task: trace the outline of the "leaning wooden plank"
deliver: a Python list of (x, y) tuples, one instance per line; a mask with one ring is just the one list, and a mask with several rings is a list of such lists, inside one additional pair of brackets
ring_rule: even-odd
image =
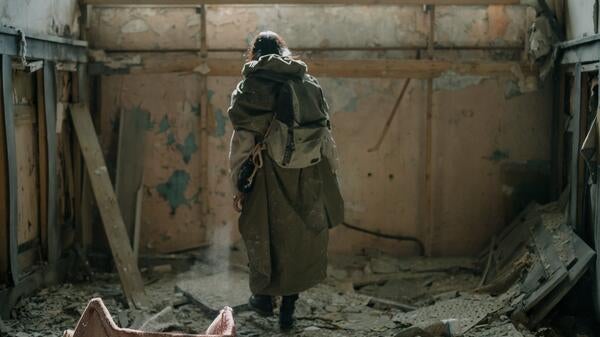
[(81, 104), (75, 104), (70, 106), (70, 114), (86, 165), (92, 189), (95, 196), (111, 251), (119, 274), (124, 294), (128, 302), (138, 307), (145, 307), (147, 303), (142, 278), (137, 266), (117, 201), (115, 193), (110, 180), (105, 162), (89, 111), (88, 106)]
[(144, 168), (144, 154), (145, 122), (137, 112), (122, 110), (120, 116), (120, 124), (117, 157), (117, 167), (115, 177), (115, 189), (118, 202), (130, 242), (133, 244), (138, 191), (142, 183), (142, 179)]

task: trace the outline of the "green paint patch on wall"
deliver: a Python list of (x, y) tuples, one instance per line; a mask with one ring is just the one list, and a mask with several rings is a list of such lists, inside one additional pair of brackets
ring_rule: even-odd
[(128, 111), (124, 112), (127, 113), (132, 113), (134, 116), (136, 127), (142, 128), (146, 130), (150, 130), (154, 127), (155, 123), (152, 121), (150, 112), (141, 108), (141, 105), (137, 105), (139, 106), (134, 107)]
[(510, 156), (508, 151), (504, 151), (499, 149), (495, 149), (490, 156), (484, 158), (496, 163), (509, 158)]
[(358, 98), (355, 96), (354, 96), (350, 98), (343, 108), (343, 111), (348, 112), (355, 112), (357, 109), (358, 102)]
[(215, 129), (215, 136), (219, 137), (223, 137), (225, 134), (225, 127), (227, 120), (221, 109), (216, 109), (214, 115), (215, 113), (215, 120), (216, 124)]
[(191, 159), (192, 154), (195, 153), (198, 149), (198, 145), (197, 147), (195, 136), (191, 131), (186, 138), (183, 144), (177, 144), (176, 146), (177, 150), (181, 153), (184, 161), (187, 165)]
[(176, 140), (174, 135), (170, 130), (167, 134), (167, 140), (166, 145), (169, 146), (175, 144)]
[(167, 115), (164, 115), (159, 124), (159, 127), (158, 134), (166, 132), (170, 127), (170, 123), (168, 119)]
[(199, 104), (195, 104), (191, 105), (191, 111), (194, 115), (199, 117), (200, 115), (200, 109)]
[(190, 181), (190, 175), (186, 171), (182, 170), (175, 170), (166, 182), (159, 184), (156, 189), (160, 196), (169, 203), (171, 210), (171, 214), (175, 214), (177, 208), (183, 205), (189, 205), (189, 201), (185, 198), (185, 192), (187, 188)]

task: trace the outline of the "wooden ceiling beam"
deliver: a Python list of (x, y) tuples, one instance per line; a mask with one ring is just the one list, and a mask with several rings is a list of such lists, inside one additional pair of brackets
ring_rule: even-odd
[[(470, 62), (421, 59), (423, 60), (381, 59), (353, 60), (329, 59), (305, 59), (310, 73), (319, 77), (362, 78), (428, 78), (437, 77), (448, 72), (466, 75), (497, 76), (521, 76), (525, 74), (535, 72), (530, 67), (519, 62), (503, 61), (477, 61)], [(236, 59), (225, 59), (209, 58), (203, 61), (194, 53), (110, 53), (107, 58), (92, 65), (93, 72), (97, 74), (173, 73), (180, 72), (196, 72), (213, 76), (227, 76), (240, 77), (243, 61)]]
[(188, 5), (223, 5), (246, 4), (266, 5), (283, 4), (308, 5), (322, 4), (345, 5), (443, 5), (519, 5), (523, 2), (520, 0), (83, 0), (83, 3), (91, 5)]

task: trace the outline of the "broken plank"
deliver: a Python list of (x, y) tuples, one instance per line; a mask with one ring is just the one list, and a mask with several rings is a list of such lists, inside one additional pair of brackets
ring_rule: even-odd
[(124, 294), (128, 302), (138, 307), (145, 307), (147, 303), (142, 278), (136, 263), (123, 220), (117, 202), (116, 196), (109, 177), (108, 172), (88, 107), (82, 104), (72, 104), (70, 108), (70, 114), (86, 165), (90, 182), (100, 213), (110, 247), (120, 278)]

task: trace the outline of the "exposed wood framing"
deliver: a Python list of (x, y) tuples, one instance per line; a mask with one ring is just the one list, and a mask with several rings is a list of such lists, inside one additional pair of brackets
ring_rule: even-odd
[(574, 80), (571, 112), (572, 116), (569, 127), (571, 134), (571, 153), (569, 174), (570, 194), (570, 198), (568, 214), (568, 223), (573, 228), (577, 228), (578, 203), (577, 202), (579, 193), (578, 192), (579, 155), (580, 133), (581, 97), (581, 82), (582, 78), (581, 63), (576, 64), (576, 68)]
[[(209, 216), (210, 212), (208, 186), (209, 182), (208, 171), (208, 144), (209, 140), (208, 129), (208, 120), (210, 104), (208, 100), (208, 75), (201, 72), (199, 81), (200, 93), (200, 126), (201, 172), (201, 193), (203, 221), (205, 227), (209, 222)], [(207, 31), (207, 23), (206, 6), (202, 5), (200, 9), (200, 14), (201, 26), (199, 39), (200, 45), (200, 62), (204, 63), (208, 56)]]
[(57, 262), (60, 257), (61, 253), (61, 235), (60, 226), (57, 222), (56, 207), (57, 209), (57, 170), (56, 165), (57, 151), (56, 128), (56, 91), (55, 68), (54, 62), (48, 61), (44, 63), (43, 73), (44, 87), (44, 100), (46, 137), (47, 167), (47, 202), (48, 200), (47, 214), (41, 215), (47, 217), (48, 231), (48, 261), (51, 263)]
[[(422, 79), (438, 77), (446, 72), (452, 72), (457, 74), (489, 76), (520, 76), (535, 72), (530, 66), (517, 62), (458, 62), (439, 60), (417, 60), (387, 59), (354, 60), (326, 59), (306, 59), (309, 71), (313, 75), (323, 77), (362, 78), (407, 78)], [(125, 54), (110, 54), (115, 59), (95, 63), (90, 65), (90, 72), (104, 75), (119, 74), (191, 72), (195, 69), (201, 69), (206, 71), (208, 76), (231, 76), (240, 77), (243, 61), (239, 59), (221, 59), (207, 58), (204, 63), (196, 53), (127, 53)], [(136, 64), (130, 64), (118, 61), (123, 59), (136, 60)]]
[(433, 5), (517, 5), (521, 4), (521, 0), (83, 0), (84, 4), (99, 5), (203, 5), (207, 4), (216, 5), (249, 4), (265, 5), (286, 4), (306, 5), (321, 4), (350, 5), (424, 5), (428, 4)]
[(8, 166), (6, 142), (6, 137), (4, 121), (4, 104), (2, 76), (3, 70), (0, 66), (0, 152), (0, 284), (7, 284), (9, 280), (9, 255), (10, 257), (9, 248), (9, 195), (8, 191), (9, 189)]
[(47, 130), (44, 126), (46, 125), (46, 118), (44, 94), (44, 71), (36, 71), (36, 101), (38, 128), (38, 137), (39, 163), (38, 167), (39, 175), (40, 219), (40, 236), (44, 260), (48, 257), (48, 217), (44, 215), (48, 214), (48, 171), (47, 136), (46, 134)]
[(70, 114), (77, 137), (79, 141), (87, 169), (89, 179), (93, 190), (116, 267), (120, 277), (123, 292), (129, 303), (142, 308), (147, 306), (147, 300), (141, 275), (133, 255), (133, 251), (129, 242), (127, 233), (112, 184), (109, 177), (107, 168), (92, 120), (88, 106), (84, 104), (73, 104), (70, 108)]
[(566, 87), (565, 71), (562, 69), (557, 69), (556, 74), (557, 78), (554, 82), (554, 89), (557, 94), (555, 97), (555, 103), (553, 107), (552, 117), (551, 136), (551, 190), (553, 200), (557, 200), (560, 196), (564, 187), (563, 172), (563, 167), (564, 139), (563, 130), (564, 126), (561, 117), (565, 112), (566, 92), (565, 85)]
[(17, 202), (18, 198), (17, 165), (16, 156), (16, 147), (14, 121), (13, 88), (12, 83), (12, 58), (8, 55), (2, 55), (2, 78), (4, 122), (6, 145), (7, 161), (8, 193), (9, 242), (10, 268), (13, 282), (15, 285), (19, 283), (20, 277), (20, 270), (18, 260), (18, 240), (17, 236), (18, 212), (18, 206)]
[(589, 112), (589, 102), (591, 91), (590, 80), (590, 76), (593, 73), (584, 73), (580, 68), (581, 76), (581, 81), (579, 102), (580, 106), (579, 108), (578, 141), (576, 156), (572, 158), (577, 161), (576, 185), (577, 197), (577, 212), (576, 219), (577, 227), (575, 227), (576, 231), (582, 234), (587, 232), (588, 228), (588, 209), (589, 205), (584, 199), (590, 195), (586, 195), (586, 165), (580, 150), (588, 130)]
[[(426, 104), (425, 143), (425, 173), (424, 178), (425, 210), (425, 222), (428, 232), (426, 249), (429, 256), (436, 254), (435, 246), (438, 229), (433, 216), (433, 177), (432, 173), (433, 129), (433, 78), (427, 78)], [(431, 59), (433, 57), (435, 36), (435, 6), (429, 7), (429, 21), (428, 46), (428, 58)]]
[[(302, 53), (342, 52), (360, 51), (373, 52), (396, 51), (411, 51), (427, 49), (427, 41), (421, 43), (407, 44), (405, 41), (403, 45), (389, 46), (295, 46), (293, 48), (293, 52), (302, 55)], [(511, 51), (521, 51), (524, 49), (523, 42), (519, 42), (514, 44), (499, 45), (491, 43), (487, 44), (481, 44), (484, 42), (478, 42), (475, 44), (449, 44), (435, 43), (435, 50), (450, 50), (455, 51), (459, 50), (490, 51), (502, 50)], [(159, 49), (133, 48), (108, 48), (102, 49), (107, 53), (133, 53), (156, 52), (200, 52), (200, 48), (163, 48)], [(208, 47), (208, 53), (235, 53), (242, 54), (246, 52), (248, 48), (214, 48)]]

